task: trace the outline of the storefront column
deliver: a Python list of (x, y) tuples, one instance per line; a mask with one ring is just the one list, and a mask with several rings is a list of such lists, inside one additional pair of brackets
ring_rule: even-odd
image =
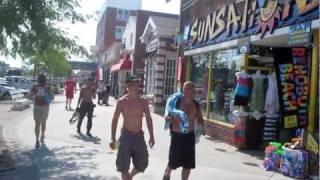
[(249, 64), (249, 54), (248, 53), (244, 53), (243, 56), (243, 66), (248, 66)]
[(186, 78), (187, 82), (189, 80), (191, 80), (191, 69), (192, 67), (191, 56), (188, 56), (187, 59), (186, 74)]
[(319, 30), (315, 30), (313, 33), (313, 44), (312, 53), (311, 72), (310, 88), (309, 107), (309, 112), (308, 117), (309, 119), (308, 132), (311, 133), (314, 131), (316, 115), (316, 104), (318, 84), (317, 85), (319, 78), (318, 76), (319, 70), (318, 66), (319, 62)]
[(208, 86), (207, 101), (206, 116), (207, 120), (209, 118), (209, 114), (211, 107), (211, 101), (210, 103), (211, 95), (211, 88), (212, 84), (211, 86), (212, 74), (212, 60), (213, 52), (210, 52), (209, 57), (209, 69)]

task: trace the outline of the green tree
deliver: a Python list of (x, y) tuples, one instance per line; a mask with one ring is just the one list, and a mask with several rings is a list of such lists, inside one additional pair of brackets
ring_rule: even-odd
[[(23, 59), (36, 64), (50, 66), (59, 64), (64, 69), (69, 67), (65, 67), (67, 59), (71, 54), (80, 55), (87, 55), (87, 52), (84, 47), (77, 45), (75, 38), (69, 37), (67, 32), (58, 27), (60, 22), (69, 22), (73, 23), (80, 22), (85, 22), (88, 17), (86, 17), (75, 10), (80, 7), (79, 0), (0, 0), (0, 50), (15, 57), (18, 53)], [(53, 68), (55, 72), (60, 73), (56, 68)]]

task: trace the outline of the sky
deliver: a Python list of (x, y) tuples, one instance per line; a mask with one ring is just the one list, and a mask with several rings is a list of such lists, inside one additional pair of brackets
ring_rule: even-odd
[[(83, 45), (90, 52), (90, 46), (95, 45), (96, 33), (96, 28), (98, 19), (98, 15), (101, 11), (104, 5), (105, 0), (81, 0), (81, 7), (80, 11), (85, 14), (93, 15), (93, 18), (88, 21), (84, 24), (82, 23), (72, 24), (62, 23), (60, 26), (68, 32), (70, 37), (78, 36), (78, 44)], [(179, 0), (173, 0), (169, 3), (164, 2), (167, 0), (142, 0), (142, 9), (167, 13), (178, 14), (179, 12)], [(22, 65), (22, 61), (19, 59), (5, 58), (5, 62), (10, 64), (10, 66), (20, 68)]]

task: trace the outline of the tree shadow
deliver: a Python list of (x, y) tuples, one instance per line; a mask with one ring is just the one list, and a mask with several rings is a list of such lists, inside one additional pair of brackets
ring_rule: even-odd
[[(90, 175), (92, 171), (99, 165), (92, 160), (94, 156), (98, 153), (98, 150), (79, 145), (67, 146), (55, 147), (49, 149), (45, 144), (41, 144), (40, 149), (35, 149), (23, 151), (19, 151), (13, 152), (15, 161), (17, 162), (15, 170), (7, 173), (5, 177), (15, 177), (11, 179), (26, 179), (30, 180), (51, 179), (58, 179), (95, 180), (105, 180), (112, 179), (117, 180), (117, 177), (97, 176)], [(0, 174), (0, 180), (2, 175)]]

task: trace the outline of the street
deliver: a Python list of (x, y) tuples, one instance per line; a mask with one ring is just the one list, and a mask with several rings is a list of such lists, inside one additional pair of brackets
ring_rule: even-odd
[[(84, 134), (80, 135), (76, 133), (76, 124), (70, 125), (68, 121), (71, 117), (73, 112), (65, 110), (65, 100), (63, 95), (57, 95), (54, 101), (50, 107), (49, 118), (47, 124), (47, 130), (45, 142), (39, 149), (35, 149), (34, 124), (32, 108), (19, 112), (15, 111), (8, 111), (9, 105), (0, 104), (1, 113), (0, 128), (0, 142), (6, 142), (1, 144), (2, 149), (9, 150), (10, 155), (14, 162), (14, 169), (9, 169), (4, 171), (0, 171), (0, 180), (13, 179), (21, 180), (28, 179), (93, 179), (120, 180), (121, 176), (116, 170), (115, 162), (116, 158), (116, 152), (111, 150), (108, 145), (111, 138), (111, 122), (115, 105), (114, 99), (110, 99), (111, 106), (97, 106), (94, 111), (93, 126), (92, 130), (93, 138), (88, 137)], [(278, 173), (270, 172), (265, 171), (262, 166), (263, 158), (263, 151), (239, 151), (234, 147), (208, 137), (202, 137), (196, 148), (196, 169), (191, 172), (190, 180), (233, 179), (241, 179), (245, 180), (290, 179)], [(149, 165), (144, 174), (138, 174), (135, 179), (140, 180), (161, 180), (162, 176), (167, 163), (170, 138), (168, 131), (164, 131), (164, 122), (162, 117), (152, 113), (156, 143), (154, 148), (149, 149)], [(176, 180), (180, 179), (181, 169), (178, 169), (171, 174), (171, 179)], [(82, 132), (85, 133), (86, 121), (85, 117), (82, 127)], [(144, 126), (146, 142), (148, 140), (149, 134)], [(119, 122), (117, 136), (118, 138), (121, 124)], [(78, 93), (73, 102), (74, 109)], [(1, 139), (1, 131), (3, 136)]]

